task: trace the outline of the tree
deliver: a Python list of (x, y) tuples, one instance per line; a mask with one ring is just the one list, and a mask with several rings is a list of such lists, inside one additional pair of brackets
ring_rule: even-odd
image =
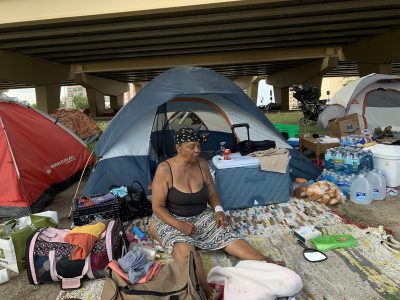
[(83, 110), (89, 108), (89, 103), (87, 97), (81, 96), (74, 96), (73, 101), (74, 108), (75, 108), (79, 110)]

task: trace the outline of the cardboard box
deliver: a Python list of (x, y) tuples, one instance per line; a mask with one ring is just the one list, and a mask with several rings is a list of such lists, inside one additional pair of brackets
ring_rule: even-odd
[(328, 131), (330, 136), (332, 136), (340, 138), (340, 137), (355, 134), (361, 134), (358, 116), (356, 113), (340, 118), (338, 118), (330, 120), (328, 124)]

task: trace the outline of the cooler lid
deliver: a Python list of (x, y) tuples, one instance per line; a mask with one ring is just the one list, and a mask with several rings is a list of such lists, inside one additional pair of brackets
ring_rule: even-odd
[(248, 156), (241, 156), (240, 153), (234, 153), (230, 155), (231, 160), (224, 160), (222, 156), (218, 155), (213, 157), (212, 160), (214, 166), (218, 169), (236, 168), (239, 167), (257, 166), (259, 165), (259, 161), (257, 158)]
[(378, 144), (371, 147), (365, 148), (365, 150), (371, 150), (371, 151), (375, 157), (382, 158), (400, 159), (400, 146), (392, 145), (391, 145)]

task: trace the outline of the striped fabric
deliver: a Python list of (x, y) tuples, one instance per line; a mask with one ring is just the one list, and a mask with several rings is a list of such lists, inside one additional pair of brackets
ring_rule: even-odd
[(216, 225), (214, 213), (210, 208), (208, 208), (198, 215), (189, 217), (184, 217), (173, 215), (180, 221), (188, 221), (195, 225), (197, 229), (196, 235), (187, 236), (173, 227), (161, 221), (156, 216), (152, 216), (156, 222), (157, 233), (161, 240), (162, 244), (165, 248), (165, 251), (169, 254), (171, 254), (175, 243), (187, 243), (192, 245), (199, 249), (214, 250), (220, 249), (225, 247), (236, 240), (241, 239), (238, 233), (237, 233), (229, 226), (223, 228)]

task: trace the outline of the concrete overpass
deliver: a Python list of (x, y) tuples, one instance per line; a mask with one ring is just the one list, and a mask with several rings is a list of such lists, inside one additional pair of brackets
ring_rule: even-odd
[(393, 74), (400, 74), (400, 0), (318, 0), (300, 1), (296, 0), (232, 1), (225, 0), (149, 1), (122, 0), (113, 2), (96, 0), (77, 1), (27, 0), (2, 0), (0, 4), (0, 89), (23, 87), (35, 87), (37, 96), (38, 108), (50, 112), (59, 107), (60, 85), (80, 84), (87, 89), (90, 104), (94, 115), (101, 115), (104, 110), (104, 95), (110, 95), (113, 106), (121, 105), (121, 97), (128, 88), (127, 83), (132, 82), (139, 87), (167, 69), (180, 65), (192, 65), (208, 67), (234, 80), (254, 98), (258, 80), (266, 78), (267, 82), (275, 86), (276, 98), (283, 108), (288, 108), (288, 87), (294, 84), (321, 84), (322, 76), (364, 75), (374, 72)]

